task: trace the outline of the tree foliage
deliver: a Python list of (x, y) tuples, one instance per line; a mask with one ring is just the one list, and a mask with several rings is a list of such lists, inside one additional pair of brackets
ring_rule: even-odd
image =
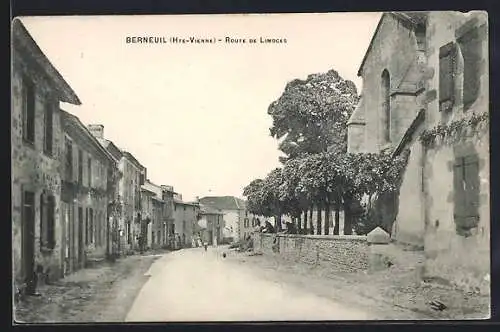
[(250, 212), (268, 217), (275, 216), (279, 221), (283, 213), (295, 218), (314, 206), (319, 210), (324, 209), (329, 217), (330, 206), (334, 206), (337, 220), (339, 209), (344, 209), (347, 228), (351, 228), (349, 215), (361, 206), (357, 203), (365, 196), (372, 196), (396, 191), (399, 187), (402, 171), (406, 165), (407, 155), (394, 158), (388, 153), (375, 153), (357, 154), (347, 153), (347, 122), (358, 101), (357, 91), (353, 82), (343, 79), (334, 69), (326, 73), (309, 75), (306, 80), (295, 79), (287, 84), (282, 95), (268, 107), (268, 113), (273, 119), (270, 135), (281, 141), (279, 147), (286, 157), (282, 158), (283, 167), (272, 170), (265, 178), (252, 181), (244, 190)]
[(324, 152), (331, 146), (337, 146), (341, 151), (346, 151), (347, 122), (358, 101), (357, 91), (353, 82), (342, 79), (335, 70), (331, 70), (326, 73), (309, 75), (306, 80), (295, 79), (287, 84), (283, 93), (279, 99), (270, 104), (268, 111), (274, 121), (270, 131), (271, 136), (282, 140), (279, 147), (286, 156), (282, 161), (295, 158), (303, 155)]

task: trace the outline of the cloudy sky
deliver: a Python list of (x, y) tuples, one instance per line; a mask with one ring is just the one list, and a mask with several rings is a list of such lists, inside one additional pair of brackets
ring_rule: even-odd
[[(361, 88), (361, 82), (356, 73), (380, 17), (381, 13), (334, 13), (330, 14), (310, 14), (175, 16), (26, 17), (21, 19), (42, 50), (74, 89), (82, 101), (82, 106), (62, 105), (64, 109), (79, 117), (84, 124), (104, 124), (104, 137), (111, 140), (118, 146), (130, 152), (147, 168), (150, 180), (158, 184), (170, 184), (188, 200), (207, 195), (230, 195), (241, 196), (243, 187), (255, 178), (263, 177), (273, 168), (279, 166), (277, 143), (269, 134), (271, 119), (267, 112), (268, 105), (280, 96), (287, 82), (296, 78), (306, 78), (308, 74), (323, 72), (334, 69)], [(186, 44), (126, 44), (126, 36), (147, 36), (219, 38), (286, 38), (287, 44), (228, 44), (222, 43), (198, 45)]]

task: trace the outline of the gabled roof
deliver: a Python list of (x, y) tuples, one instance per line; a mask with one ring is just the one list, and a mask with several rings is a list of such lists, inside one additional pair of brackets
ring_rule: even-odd
[(424, 26), (427, 18), (428, 12), (386, 12), (382, 14), (382, 15), (378, 23), (362, 61), (357, 73), (358, 76), (361, 76), (363, 68), (369, 53), (371, 52), (374, 42), (384, 19), (385, 19), (389, 16), (393, 17), (399, 20), (408, 27), (411, 28), (419, 26)]
[(26, 60), (31, 61), (32, 64), (39, 67), (47, 76), (53, 84), (54, 89), (58, 92), (58, 97), (61, 101), (77, 105), (81, 105), (81, 102), (76, 94), (70, 86), (41, 50), (19, 18), (15, 18), (12, 23), (12, 32), (13, 48), (16, 48)]
[(105, 139), (97, 138), (97, 139), (106, 150), (114, 157), (117, 162), (121, 159), (123, 155), (121, 151), (112, 141)]
[(208, 206), (222, 210), (242, 210), (246, 207), (245, 201), (233, 196), (209, 196), (200, 198), (200, 203)]
[(124, 150), (122, 150), (122, 153), (124, 157), (131, 161), (134, 165), (140, 169), (145, 169), (145, 168), (131, 153)]
[(115, 158), (107, 151), (88, 129), (79, 119), (79, 118), (67, 112), (60, 108), (61, 120), (62, 125), (64, 131), (73, 137), (77, 135), (83, 140), (85, 140), (89, 147), (93, 147), (95, 152), (99, 153), (103, 158), (108, 159), (109, 163), (115, 164), (116, 162)]
[(221, 215), (225, 214), (220, 210), (206, 205), (200, 205), (200, 211), (202, 214), (213, 215)]

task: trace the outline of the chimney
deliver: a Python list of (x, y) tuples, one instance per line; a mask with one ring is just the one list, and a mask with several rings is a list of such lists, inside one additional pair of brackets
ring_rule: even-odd
[(104, 126), (100, 124), (90, 124), (92, 125), (88, 125), (87, 127), (94, 137), (102, 139), (104, 138), (103, 136)]

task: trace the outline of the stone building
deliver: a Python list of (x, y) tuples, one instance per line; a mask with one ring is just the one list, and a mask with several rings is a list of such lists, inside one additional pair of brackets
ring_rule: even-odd
[(167, 246), (167, 238), (169, 231), (172, 227), (174, 219), (172, 214), (173, 210), (173, 187), (164, 185), (157, 185), (148, 180), (147, 179), (142, 187), (142, 214), (143, 222), (147, 236), (147, 245), (152, 248), (158, 248)]
[(427, 257), (425, 273), (429, 276), (445, 279), (457, 285), (489, 291), (489, 283), (485, 283), (489, 275), (489, 224), (489, 170), (488, 103), (489, 97), (487, 15), (482, 12), (414, 12), (383, 14), (359, 71), (363, 81), (362, 99), (349, 121), (348, 134), (348, 148), (350, 152), (377, 152), (386, 150), (395, 155), (405, 152), (410, 155), (398, 196), (392, 201), (393, 207), (391, 237), (399, 243), (410, 244), (424, 249)]
[(214, 245), (221, 244), (223, 239), (224, 215), (222, 211), (217, 209), (206, 206), (200, 205), (200, 211), (201, 219), (197, 222), (200, 227), (200, 238), (203, 243), (207, 243), (210, 245)]
[(60, 169), (62, 181), (61, 194), (61, 220), (64, 233), (62, 247), (63, 251), (64, 273), (69, 273), (84, 267), (89, 260), (101, 260), (111, 253), (112, 246), (110, 233), (108, 203), (113, 200), (115, 187), (113, 183), (117, 167), (116, 160), (99, 142), (77, 117), (61, 109), (62, 137), (64, 144), (62, 148)]
[(173, 186), (167, 185), (161, 185), (161, 196), (164, 203), (163, 208), (162, 223), (157, 225), (153, 230), (160, 234), (161, 238), (161, 242), (162, 246), (172, 247), (168, 239), (173, 239), (175, 234), (174, 229), (175, 225), (174, 210), (175, 207), (174, 202), (174, 198), (175, 192)]
[(182, 200), (182, 196), (177, 194), (173, 199), (174, 207), (173, 218), (174, 216), (174, 223), (170, 233), (174, 240), (175, 248), (182, 247), (191, 247), (193, 238), (198, 230), (197, 225), (200, 215), (200, 208), (198, 202), (186, 202)]
[(104, 138), (104, 125), (93, 124), (88, 126), (92, 133), (98, 140), (118, 161), (118, 170), (121, 176), (118, 182), (118, 190), (119, 205), (121, 209), (118, 224), (118, 231), (119, 237), (118, 244), (120, 253), (124, 254), (133, 249), (139, 249), (138, 242), (141, 229), (141, 186), (144, 182), (146, 178), (146, 168), (130, 153), (119, 148), (111, 141)]
[(13, 278), (17, 284), (31, 281), (38, 266), (53, 279), (63, 276), (63, 256), (62, 246), (64, 235), (61, 219), (61, 193), (60, 156), (62, 149), (59, 103), (64, 102), (76, 105), (82, 104), (73, 90), (45, 56), (20, 20), (16, 18), (12, 24), (12, 66), (11, 91), (11, 198)]
[(223, 233), (225, 242), (238, 241), (250, 235), (257, 223), (257, 219), (261, 220), (265, 219), (252, 214), (246, 210), (246, 204), (244, 200), (233, 196), (208, 196), (200, 199), (200, 203), (209, 207), (223, 211), (224, 217), (224, 229)]

